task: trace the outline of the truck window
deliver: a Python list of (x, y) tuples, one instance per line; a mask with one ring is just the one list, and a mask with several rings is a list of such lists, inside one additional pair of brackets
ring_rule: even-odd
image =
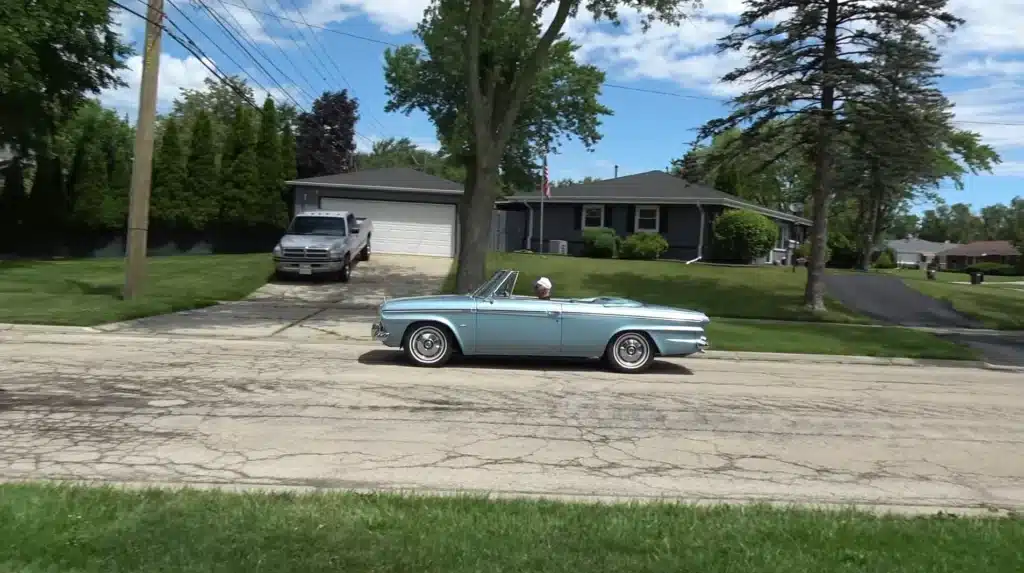
[(342, 218), (330, 217), (296, 216), (288, 227), (287, 234), (296, 235), (346, 236), (346, 220)]
[(347, 217), (348, 225), (350, 229), (354, 228), (358, 225), (357, 224), (355, 216), (350, 213)]

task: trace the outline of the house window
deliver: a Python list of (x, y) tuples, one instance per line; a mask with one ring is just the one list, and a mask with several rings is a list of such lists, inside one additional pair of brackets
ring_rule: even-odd
[(604, 227), (604, 207), (601, 205), (584, 205), (582, 209), (582, 227), (583, 229)]
[(637, 232), (659, 232), (659, 206), (637, 206), (635, 213), (635, 221), (634, 227)]

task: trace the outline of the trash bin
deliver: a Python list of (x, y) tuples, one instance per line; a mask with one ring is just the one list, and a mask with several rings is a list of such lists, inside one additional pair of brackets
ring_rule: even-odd
[(936, 273), (935, 269), (927, 269), (926, 274), (928, 280), (935, 280), (936, 278)]
[(984, 273), (979, 271), (978, 273), (977, 271), (978, 279), (978, 284), (980, 284), (984, 283), (985, 277)]
[(979, 284), (980, 284), (981, 281), (980, 276), (981, 273), (977, 272), (971, 272), (970, 275), (970, 284), (974, 285)]

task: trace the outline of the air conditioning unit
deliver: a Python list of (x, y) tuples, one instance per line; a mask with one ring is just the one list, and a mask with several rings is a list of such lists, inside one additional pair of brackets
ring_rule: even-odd
[(567, 241), (563, 240), (549, 240), (549, 252), (556, 254), (563, 255), (568, 255), (568, 245)]

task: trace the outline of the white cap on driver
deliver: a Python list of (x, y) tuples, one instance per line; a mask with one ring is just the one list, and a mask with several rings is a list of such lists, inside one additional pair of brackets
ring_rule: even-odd
[(552, 284), (550, 280), (546, 277), (541, 277), (534, 283), (536, 288), (537, 287), (550, 290), (552, 288)]

